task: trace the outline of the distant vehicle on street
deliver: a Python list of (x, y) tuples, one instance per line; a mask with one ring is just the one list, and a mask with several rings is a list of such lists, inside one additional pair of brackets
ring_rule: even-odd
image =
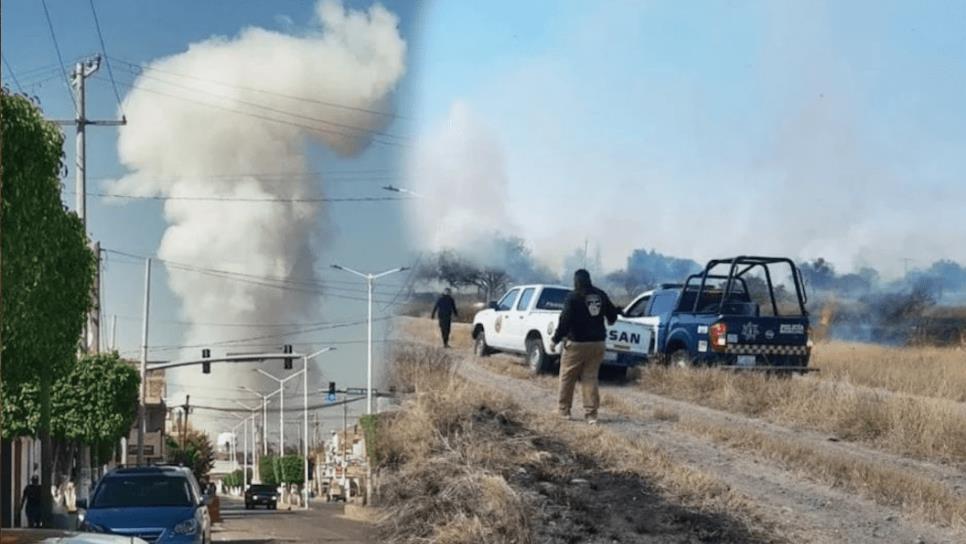
[(115, 469), (102, 477), (89, 501), (78, 501), (78, 508), (83, 510), (80, 528), (84, 532), (110, 534), (138, 538), (149, 543), (190, 543), (205, 544), (211, 542), (211, 521), (208, 509), (210, 496), (204, 493), (190, 470), (183, 467), (153, 466), (147, 467)]
[(775, 257), (740, 256), (710, 261), (701, 273), (690, 275), (683, 284), (666, 284), (637, 296), (624, 310), (625, 319), (648, 327), (654, 340), (647, 359), (676, 366), (711, 365), (757, 370), (808, 371), (811, 347), (805, 287), (798, 269), (791, 259)]
[(0, 544), (147, 544), (144, 540), (134, 537), (105, 534), (96, 534), (57, 530), (39, 529), (4, 529), (0, 535)]
[[(497, 302), (492, 302), (487, 309), (478, 312), (474, 317), (472, 333), (476, 356), (485, 356), (495, 351), (525, 354), (527, 363), (534, 374), (551, 371), (560, 356), (552, 354), (551, 339), (556, 329), (564, 303), (571, 289), (561, 285), (515, 285)], [(607, 327), (606, 352), (602, 367), (615, 374), (623, 374), (630, 367), (644, 361), (652, 341), (651, 328), (619, 318), (614, 324)]]
[(252, 484), (246, 489), (244, 497), (246, 509), (252, 509), (258, 506), (266, 506), (267, 509), (277, 510), (278, 492), (276, 486), (261, 484)]

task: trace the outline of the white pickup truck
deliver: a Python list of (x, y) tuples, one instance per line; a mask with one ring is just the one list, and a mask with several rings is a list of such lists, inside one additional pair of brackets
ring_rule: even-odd
[[(496, 351), (525, 354), (528, 367), (535, 373), (550, 372), (559, 355), (551, 355), (551, 339), (556, 329), (564, 303), (571, 290), (565, 286), (536, 284), (511, 287), (499, 301), (480, 311), (474, 317), (472, 334), (475, 354), (482, 357)], [(626, 373), (626, 369), (643, 361), (652, 343), (652, 329), (644, 324), (631, 322), (620, 318), (614, 325), (608, 327), (604, 365), (611, 368), (618, 374)]]

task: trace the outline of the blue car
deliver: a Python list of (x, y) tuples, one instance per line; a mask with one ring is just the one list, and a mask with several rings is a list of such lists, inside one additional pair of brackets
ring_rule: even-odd
[(100, 479), (89, 501), (78, 501), (78, 507), (85, 510), (80, 527), (82, 531), (120, 535), (140, 538), (150, 543), (192, 543), (205, 544), (211, 541), (211, 521), (207, 506), (210, 498), (203, 494), (197, 481), (188, 468), (155, 466), (149, 467), (115, 469)]

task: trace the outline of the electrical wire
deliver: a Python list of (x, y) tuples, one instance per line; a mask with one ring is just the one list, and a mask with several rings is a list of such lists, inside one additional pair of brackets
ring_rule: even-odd
[[(298, 128), (313, 132), (338, 135), (345, 137), (357, 137), (357, 134), (348, 134), (338, 130), (322, 128), (278, 118), (239, 110), (213, 103), (194, 99), (174, 94), (163, 92), (140, 85), (121, 81), (120, 85), (130, 88), (195, 104), (209, 107), (226, 112)], [(383, 145), (399, 147), (408, 147), (407, 144), (389, 140), (384, 140), (374, 136), (370, 141)]]
[(230, 100), (237, 103), (261, 109), (272, 113), (276, 113), (340, 128), (381, 136), (398, 140), (406, 140), (406, 137), (378, 130), (340, 123), (314, 117), (303, 114), (282, 109), (213, 92), (203, 89), (179, 84), (140, 72), (126, 71), (135, 77), (155, 81), (180, 89), (204, 94), (218, 98)]
[[(141, 200), (176, 201), (232, 202), (243, 203), (336, 203), (359, 202), (373, 202), (413, 200), (413, 197), (324, 197), (302, 198), (256, 198), (234, 197), (204, 196), (142, 195), (118, 193), (86, 192), (88, 196), (104, 198), (111, 198)], [(66, 190), (63, 194), (76, 194)]]
[[(226, 83), (161, 69), (152, 66), (150, 70), (179, 77), (222, 86), (232, 88), (272, 95), (287, 99), (318, 104), (341, 109), (360, 112), (402, 120), (409, 120), (409, 118), (395, 113), (375, 110), (345, 105), (313, 98), (303, 97), (276, 92), (258, 88)], [(114, 58), (119, 62), (123, 63), (136, 70), (138, 74), (143, 73), (143, 67), (138, 64), (118, 58)]]
[[(336, 283), (356, 285), (358, 282), (335, 280), (320, 281), (312, 279), (306, 279), (275, 276), (262, 276), (226, 270), (198, 266), (155, 257), (151, 258), (155, 260), (176, 268), (213, 275), (235, 276), (245, 279), (264, 281), (273, 281), (289, 285), (315, 287), (325, 287), (327, 283)], [(148, 257), (106, 248), (102, 250), (106, 252), (112, 254), (134, 259), (142, 262)]]
[(23, 93), (25, 92), (16, 75), (12, 69), (10, 65), (5, 56), (0, 53), (0, 58), (2, 58), (3, 65), (5, 66), (13, 81), (20, 92)]
[(66, 71), (65, 66), (56, 37), (46, 0), (41, 0), (50, 34), (55, 50), (65, 84), (76, 113), (76, 103), (73, 96), (73, 92)]
[(94, 4), (94, 0), (89, 0), (90, 7), (93, 17), (98, 38), (108, 71), (112, 86), (112, 87), (119, 109), (121, 109), (121, 100), (115, 80), (111, 63), (110, 58), (107, 53), (105, 43), (101, 29), (98, 16)]

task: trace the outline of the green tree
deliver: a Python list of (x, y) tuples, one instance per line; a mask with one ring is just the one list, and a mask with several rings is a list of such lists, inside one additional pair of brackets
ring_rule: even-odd
[(277, 463), (277, 458), (274, 456), (263, 456), (259, 458), (259, 476), (262, 483), (268, 485), (278, 485), (279, 479), (276, 471)]
[[(52, 409), (53, 413), (52, 430), (56, 437), (96, 446), (107, 444), (113, 445), (122, 437), (127, 435), (136, 418), (140, 378), (134, 367), (122, 360), (116, 353), (85, 356), (54, 384), (52, 398)], [(107, 460), (102, 458), (97, 460), (99, 464)]]
[[(39, 408), (35, 431), (43, 442), (41, 475), (44, 492), (45, 516), (50, 512), (51, 454), (51, 390), (56, 377), (64, 374), (74, 360), (86, 313), (90, 306), (95, 260), (81, 222), (75, 214), (67, 211), (61, 203), (59, 174), (63, 171), (63, 135), (56, 125), (43, 119), (40, 109), (27, 98), (1, 90), (0, 95), (0, 128), (2, 132), (0, 175), (3, 190), (0, 211), (1, 252), (0, 282), (3, 305), (0, 332), (2, 339), (2, 386), (4, 422), (26, 406), (14, 406), (13, 402), (26, 400), (23, 389), (36, 386), (37, 396), (29, 401)], [(24, 431), (16, 425), (2, 425), (3, 436), (11, 437), (7, 430)]]
[(280, 458), (276, 458), (276, 462), (278, 466), (278, 479), (281, 483), (288, 484), (296, 484), (301, 485), (304, 480), (304, 474), (303, 457), (296, 455), (288, 455)]
[(167, 463), (180, 465), (190, 468), (198, 481), (207, 480), (208, 475), (214, 464), (214, 450), (207, 434), (196, 430), (188, 429), (185, 434), (183, 446), (176, 441), (174, 437), (168, 436), (166, 441)]

